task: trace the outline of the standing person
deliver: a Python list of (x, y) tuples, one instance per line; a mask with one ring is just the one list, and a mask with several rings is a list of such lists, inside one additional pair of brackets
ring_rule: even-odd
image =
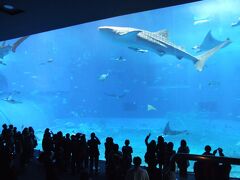
[(174, 144), (171, 142), (170, 141), (167, 145), (166, 151), (165, 154), (165, 159), (164, 168), (163, 170), (168, 173), (166, 173), (163, 175), (163, 179), (174, 180), (176, 180), (176, 175), (175, 171), (176, 169), (175, 162), (173, 162), (171, 161), (172, 157), (176, 154), (176, 151), (172, 148), (174, 148)]
[(94, 161), (95, 168), (95, 172), (97, 175), (98, 171), (98, 164), (100, 152), (99, 154), (98, 144), (99, 145), (101, 144), (99, 139), (96, 137), (95, 133), (91, 133), (91, 139), (87, 141), (88, 146), (88, 150), (90, 159), (90, 170), (92, 173), (93, 169), (93, 163)]
[[(195, 178), (196, 180), (200, 180), (204, 179), (205, 180), (209, 180), (216, 179), (215, 176), (215, 171), (216, 163), (214, 162), (208, 162), (200, 161), (196, 161), (194, 164), (194, 168)], [(206, 151), (201, 155), (210, 156), (215, 156), (215, 155), (217, 152), (217, 150), (214, 150), (212, 154), (211, 150), (212, 150), (211, 146), (207, 145), (206, 145), (204, 149)]]
[[(184, 178), (188, 177), (187, 176), (187, 169), (189, 165), (189, 161), (183, 158), (181, 158), (177, 161), (177, 165), (179, 169), (179, 174), (181, 179)], [(178, 149), (177, 153), (182, 153), (189, 154), (190, 152), (188, 145), (187, 147), (187, 142), (185, 140), (181, 140), (180, 147)]]
[(159, 136), (157, 142), (157, 159), (159, 167), (160, 170), (162, 171), (164, 163), (164, 158), (165, 160), (164, 154), (165, 156), (166, 142), (165, 143), (164, 138), (161, 136)]
[(71, 160), (71, 144), (72, 146), (71, 142), (70, 135), (68, 132), (65, 136), (64, 141), (64, 155), (65, 167), (65, 171), (67, 171), (70, 166)]
[(157, 158), (156, 154), (157, 148), (156, 142), (155, 140), (151, 140), (150, 143), (148, 141), (151, 135), (150, 133), (146, 136), (145, 141), (145, 143), (147, 147), (147, 152), (145, 154), (145, 161), (148, 165), (148, 169), (151, 169), (155, 167), (157, 163)]
[(123, 169), (125, 173), (131, 166), (132, 158), (132, 156), (133, 150), (131, 146), (130, 145), (129, 146), (130, 142), (127, 138), (127, 140), (125, 140), (125, 146), (122, 147), (123, 159)]
[(133, 160), (134, 167), (128, 171), (126, 176), (126, 180), (149, 180), (149, 177), (147, 171), (141, 168), (140, 166), (142, 161), (140, 157), (134, 157)]
[(105, 150), (105, 157), (106, 161), (105, 164), (105, 168), (106, 178), (110, 180), (111, 179), (112, 171), (111, 157), (113, 154), (113, 150), (114, 142), (112, 137), (107, 137), (106, 140), (105, 144), (104, 142)]

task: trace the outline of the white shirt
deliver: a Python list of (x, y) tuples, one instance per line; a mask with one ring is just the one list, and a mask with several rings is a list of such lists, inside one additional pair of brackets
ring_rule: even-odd
[(142, 167), (136, 167), (138, 168), (133, 168), (128, 171), (126, 176), (126, 180), (149, 180), (149, 177), (147, 171), (141, 168)]

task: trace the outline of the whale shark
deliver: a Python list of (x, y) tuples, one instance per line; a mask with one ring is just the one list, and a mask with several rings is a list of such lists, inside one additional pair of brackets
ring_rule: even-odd
[(188, 131), (186, 130), (181, 130), (183, 131), (177, 130), (172, 130), (170, 127), (169, 122), (167, 122), (167, 124), (165, 126), (163, 133), (163, 135), (174, 135), (185, 134), (186, 133), (187, 135)]
[(183, 48), (171, 42), (168, 37), (168, 31), (165, 29), (155, 32), (151, 32), (146, 30), (138, 29), (130, 27), (105, 26), (101, 26), (97, 28), (101, 32), (114, 40), (128, 45), (128, 47), (132, 47), (139, 49), (143, 49), (151, 51), (158, 54), (160, 56), (162, 56), (166, 54), (173, 55), (179, 59), (183, 59), (183, 58), (191, 60), (195, 65), (196, 70), (201, 71), (203, 70), (206, 60), (229, 42), (228, 41), (224, 41), (224, 42), (197, 56), (194, 56), (189, 53)]
[[(8, 55), (10, 52), (14, 52), (15, 53), (18, 46), (30, 36), (25, 36), (20, 38), (13, 44), (11, 45), (6, 45), (6, 41), (3, 42), (1, 46), (0, 44), (0, 59), (4, 59), (4, 57)], [(1, 63), (2, 65), (6, 65), (5, 62), (4, 64), (2, 60)]]
[[(217, 46), (221, 44), (223, 44), (223, 43), (226, 44), (221, 48), (223, 48), (229, 45), (231, 42), (228, 37), (225, 41), (221, 41), (218, 40), (213, 37), (211, 30), (209, 30), (202, 43), (199, 45), (194, 46), (192, 49), (196, 50), (197, 53), (204, 51), (206, 51)], [(227, 42), (225, 43), (224, 42)]]

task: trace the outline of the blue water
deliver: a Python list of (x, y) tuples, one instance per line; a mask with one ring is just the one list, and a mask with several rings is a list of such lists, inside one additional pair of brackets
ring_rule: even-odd
[[(161, 134), (168, 121), (172, 129), (183, 130), (188, 130), (189, 133), (176, 136), (166, 136), (166, 141), (174, 141), (176, 150), (181, 139), (186, 139), (190, 147), (192, 153), (203, 153), (203, 149), (206, 144), (211, 145), (213, 149), (222, 147), (226, 156), (240, 157), (240, 118), (240, 94), (239, 75), (240, 63), (239, 59), (240, 37), (240, 26), (232, 27), (231, 23), (236, 22), (240, 16), (239, 10), (240, 4), (238, 0), (208, 0), (204, 1), (134, 14), (83, 24), (53, 31), (32, 35), (20, 45), (15, 53), (10, 53), (3, 58), (7, 66), (0, 65), (0, 93), (1, 99), (10, 97), (22, 103), (12, 104), (4, 100), (0, 101), (0, 123), (12, 123), (19, 128), (31, 125), (36, 129), (40, 149), (43, 129), (48, 126), (55, 132), (59, 131), (75, 133), (80, 131), (89, 135), (93, 130), (102, 139), (101, 158), (103, 159), (104, 149), (103, 142), (107, 136), (113, 136), (115, 142), (122, 146), (125, 139), (129, 138), (134, 149), (134, 155), (144, 156), (145, 151), (144, 138), (151, 131), (153, 139)], [(202, 42), (209, 29), (215, 38), (222, 41), (229, 37), (233, 41), (230, 45), (220, 50), (208, 59), (202, 72), (198, 72), (191, 61), (187, 59), (178, 60), (175, 56), (169, 55), (160, 56), (154, 52), (138, 53), (115, 41), (110, 40), (101, 34), (98, 29), (99, 26), (120, 26), (137, 28), (153, 32), (163, 29), (168, 29), (170, 42), (183, 47), (193, 55), (197, 55), (192, 47)], [(151, 105), (157, 109), (149, 112), (146, 105)], [(98, 78), (104, 74), (108, 74), (106, 80), (102, 81)], [(13, 44), (17, 39), (7, 41), (7, 44)], [(125, 60), (119, 61), (115, 60), (121, 57)], [(234, 169), (235, 177), (239, 169)]]

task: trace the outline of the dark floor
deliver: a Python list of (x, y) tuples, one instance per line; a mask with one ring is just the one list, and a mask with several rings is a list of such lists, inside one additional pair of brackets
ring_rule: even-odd
[[(19, 180), (45, 180), (45, 174), (43, 165), (36, 159), (33, 159), (25, 169), (23, 173), (19, 176)], [(78, 180), (80, 179), (80, 175), (79, 174), (73, 175), (69, 172), (67, 172), (59, 175), (59, 180)], [(100, 161), (100, 173), (97, 175), (92, 175), (92, 179), (95, 180), (103, 180), (105, 179), (104, 172), (105, 163), (104, 161)], [(193, 180), (195, 179), (193, 174), (191, 173), (190, 172), (187, 180)]]
[[(39, 163), (36, 159), (35, 159), (30, 162), (30, 163), (26, 168), (24, 172), (19, 176), (19, 180), (44, 180), (45, 178), (45, 174), (43, 165)], [(73, 175), (69, 172), (61, 174), (58, 176), (59, 180), (78, 180), (80, 179), (79, 174), (75, 175)], [(93, 175), (92, 178), (94, 180), (105, 180), (104, 171), (104, 166), (105, 162), (103, 161), (101, 161), (100, 164), (100, 173), (97, 175)], [(194, 178), (193, 174), (189, 174), (189, 176), (188, 180), (194, 180)]]
[[(32, 160), (28, 166), (26, 168), (24, 172), (19, 176), (19, 180), (45, 180), (45, 174), (43, 165), (40, 163), (35, 159), (36, 160)], [(58, 176), (59, 180), (78, 180), (80, 179), (80, 175), (79, 174), (73, 175), (69, 172), (64, 172), (66, 173), (63, 173)], [(103, 171), (104, 169), (104, 162), (101, 161), (100, 166), (100, 173), (97, 175), (93, 175), (92, 178), (94, 180), (103, 180), (105, 179)]]

